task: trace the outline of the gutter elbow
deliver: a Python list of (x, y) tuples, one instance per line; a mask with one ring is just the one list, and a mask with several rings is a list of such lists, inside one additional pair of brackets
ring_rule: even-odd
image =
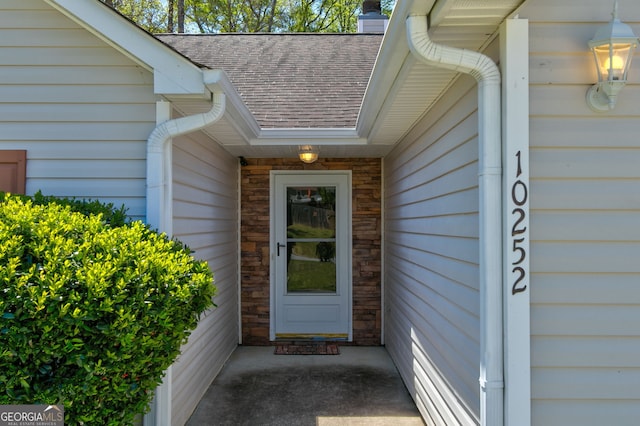
[(204, 113), (168, 120), (158, 125), (147, 138), (147, 190), (146, 194), (147, 200), (147, 223), (171, 236), (172, 230), (172, 206), (171, 181), (171, 151), (170, 141), (175, 137), (200, 130), (216, 122), (224, 115), (226, 107), (226, 95), (220, 91), (214, 91), (213, 96), (213, 104), (210, 110)]
[(498, 67), (495, 62), (485, 55), (474, 52), (478, 57), (478, 61), (474, 69), (470, 74), (481, 84), (494, 84), (499, 86), (501, 81), (501, 75)]
[(224, 114), (226, 107), (226, 96), (222, 93), (213, 93), (213, 104), (211, 109), (207, 112), (190, 116), (182, 117), (164, 122), (158, 125), (149, 136), (147, 142), (147, 148), (148, 152), (162, 152), (166, 143), (173, 137), (199, 130), (218, 121)]
[(218, 121), (224, 114), (226, 106), (226, 96), (222, 93), (217, 92), (213, 94), (213, 104), (211, 109), (205, 113), (199, 114), (185, 118), (190, 120), (184, 122), (179, 119), (175, 120), (178, 134), (182, 134), (189, 133), (193, 131), (199, 130)]
[(171, 137), (171, 132), (169, 131), (169, 127), (168, 122), (164, 122), (157, 126), (152, 132), (148, 138), (147, 143), (147, 153), (162, 153), (164, 145)]
[(437, 44), (430, 39), (428, 32), (427, 16), (410, 15), (406, 21), (407, 37), (409, 48), (416, 58), (426, 64), (472, 75), (479, 83), (500, 83), (500, 72), (496, 64), (489, 58), (485, 55), (474, 51), (447, 46)]

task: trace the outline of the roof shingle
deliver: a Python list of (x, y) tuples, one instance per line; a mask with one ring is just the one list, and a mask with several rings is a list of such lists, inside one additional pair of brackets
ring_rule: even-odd
[(382, 34), (339, 34), (299, 33), (279, 34), (255, 33), (251, 34), (178, 34), (156, 35), (159, 39), (197, 63), (215, 69), (223, 69), (227, 74), (261, 127), (266, 128), (354, 128), (364, 94), (382, 39)]

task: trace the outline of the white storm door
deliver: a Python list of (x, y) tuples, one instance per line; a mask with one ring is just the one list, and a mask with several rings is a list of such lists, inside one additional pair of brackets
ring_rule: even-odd
[(350, 171), (330, 172), (283, 172), (273, 171), (271, 177), (271, 255), (272, 264), (271, 275), (271, 339), (314, 338), (351, 340), (351, 179)]

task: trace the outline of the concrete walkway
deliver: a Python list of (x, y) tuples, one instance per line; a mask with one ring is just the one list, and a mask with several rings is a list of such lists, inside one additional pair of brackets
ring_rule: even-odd
[(228, 425), (329, 426), (424, 425), (422, 420), (393, 363), (383, 347), (357, 347), (341, 346), (339, 355), (273, 355), (274, 347), (241, 347), (236, 350), (206, 393), (189, 421), (187, 426)]

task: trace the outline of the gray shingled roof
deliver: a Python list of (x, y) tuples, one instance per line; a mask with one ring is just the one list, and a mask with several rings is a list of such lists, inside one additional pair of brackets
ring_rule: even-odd
[(156, 35), (159, 39), (195, 62), (213, 69), (223, 68), (262, 128), (354, 128), (364, 94), (382, 39), (382, 34), (312, 34), (308, 33), (278, 34), (255, 33), (257, 34), (178, 34)]

